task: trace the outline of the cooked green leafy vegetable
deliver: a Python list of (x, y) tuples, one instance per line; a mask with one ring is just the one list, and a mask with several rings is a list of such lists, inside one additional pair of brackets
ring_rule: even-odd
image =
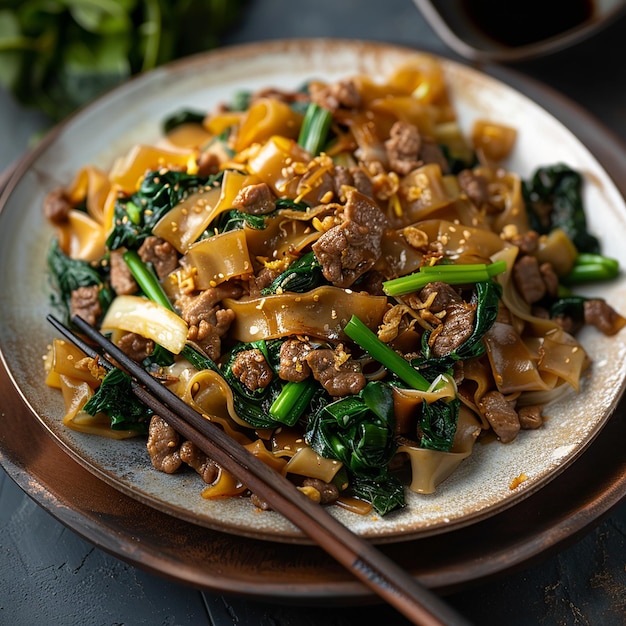
[(185, 124), (201, 124), (206, 117), (206, 113), (188, 109), (182, 109), (169, 116), (163, 121), (162, 128), (164, 134), (166, 134), (178, 127)]
[(320, 407), (310, 419), (305, 437), (312, 449), (323, 457), (341, 461), (348, 472), (352, 491), (372, 502), (377, 511), (382, 514), (405, 504), (400, 482), (388, 471), (388, 465), (397, 448), (394, 436), (394, 418), (392, 389), (388, 384), (380, 381), (370, 381), (358, 395), (344, 397)]
[(529, 181), (523, 181), (522, 188), (527, 210), (531, 219), (531, 227), (540, 234), (546, 234), (556, 228), (562, 229), (572, 241), (579, 252), (600, 253), (600, 245), (598, 239), (588, 231), (582, 196), (583, 176), (565, 164), (559, 163), (554, 165), (538, 168)]
[(118, 199), (115, 204), (114, 215), (115, 225), (106, 242), (107, 248), (113, 250), (124, 247), (132, 250), (138, 248), (145, 239), (149, 236), (157, 222), (177, 204), (184, 199), (186, 195), (203, 187), (208, 187), (220, 180), (221, 175), (205, 177), (190, 174), (180, 171), (167, 170), (162, 172), (158, 171), (151, 172), (146, 175), (138, 191), (127, 198)]
[(93, 264), (86, 261), (71, 258), (62, 251), (57, 239), (53, 239), (48, 251), (47, 260), (51, 280), (55, 289), (55, 302), (64, 312), (66, 319), (70, 319), (70, 304), (72, 291), (82, 287), (89, 287), (96, 286), (100, 287), (99, 294), (100, 305), (104, 313), (113, 299), (113, 293), (107, 281), (107, 268), (105, 263)]
[(107, 415), (111, 421), (111, 430), (135, 430), (139, 434), (146, 434), (152, 411), (145, 405), (132, 393), (130, 376), (121, 370), (114, 367), (105, 377), (92, 397), (82, 409), (91, 416), (101, 413)]

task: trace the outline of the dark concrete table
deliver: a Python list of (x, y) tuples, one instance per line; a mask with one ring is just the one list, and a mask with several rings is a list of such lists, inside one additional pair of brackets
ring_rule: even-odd
[[(278, 625), (282, 626), (370, 624), (404, 624), (404, 620), (389, 608), (381, 606), (335, 608), (282, 606), (200, 592), (147, 573), (103, 552), (64, 527), (30, 499), (0, 469), (0, 624), (15, 625), (45, 624), (132, 625)], [(448, 597), (451, 604), (476, 624), (539, 625), (589, 625), (620, 626), (626, 623), (626, 504), (622, 503), (575, 544), (531, 567)], [(410, 0), (318, 0), (312, 4), (285, 0), (250, 1), (244, 21), (229, 35), (226, 44), (285, 37), (324, 36), (381, 40), (448, 53)], [(621, 20), (600, 36), (565, 53), (514, 68), (548, 84), (580, 104), (622, 139), (626, 139), (626, 20)], [(0, 143), (0, 170), (5, 168), (26, 149), (29, 136), (44, 125), (38, 115), (22, 110), (4, 93), (0, 93), (2, 139)]]

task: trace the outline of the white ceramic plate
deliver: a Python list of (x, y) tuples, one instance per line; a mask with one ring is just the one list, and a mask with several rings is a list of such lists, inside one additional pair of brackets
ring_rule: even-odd
[[(105, 168), (135, 142), (149, 142), (158, 138), (161, 119), (183, 107), (207, 110), (231, 97), (237, 90), (272, 86), (295, 89), (309, 78), (333, 79), (358, 73), (383, 76), (416, 52), (383, 44), (327, 40), (266, 42), (221, 50), (163, 67), (143, 76), (110, 93), (55, 129), (20, 165), (2, 197), (0, 223), (0, 351), (18, 389), (36, 416), (69, 454), (108, 483), (147, 504), (193, 523), (231, 533), (287, 542), (305, 541), (300, 532), (275, 512), (257, 513), (247, 499), (208, 501), (201, 498), (202, 482), (193, 474), (167, 476), (152, 469), (143, 440), (115, 442), (70, 431), (61, 425), (63, 410), (61, 395), (45, 386), (42, 357), (53, 335), (44, 318), (50, 310), (44, 255), (53, 232), (42, 218), (41, 205), (48, 190), (68, 183), (80, 167), (89, 162)], [(609, 339), (590, 329), (582, 337), (594, 365), (579, 394), (569, 393), (546, 411), (550, 418), (538, 431), (524, 431), (512, 444), (478, 444), (473, 455), (431, 496), (408, 494), (408, 507), (383, 518), (362, 517), (339, 510), (333, 512), (355, 532), (376, 541), (398, 541), (459, 528), (499, 512), (536, 491), (570, 465), (583, 452), (609, 418), (623, 390), (626, 352), (626, 332)], [(520, 131), (517, 146), (509, 166), (526, 177), (538, 166), (563, 160), (586, 176), (585, 197), (590, 228), (602, 240), (604, 253), (626, 263), (626, 207), (622, 197), (597, 160), (558, 120), (520, 93), (493, 78), (459, 64), (441, 59), (463, 128), (480, 116), (513, 125)], [(586, 292), (603, 296), (617, 309), (626, 312), (626, 284), (623, 278)], [(516, 489), (510, 490), (511, 481), (522, 473), (529, 477)], [(10, 427), (5, 414), (2, 427)]]

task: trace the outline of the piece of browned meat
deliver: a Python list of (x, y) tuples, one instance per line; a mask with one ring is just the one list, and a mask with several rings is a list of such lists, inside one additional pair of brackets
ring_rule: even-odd
[(110, 254), (110, 282), (117, 295), (126, 295), (133, 294), (138, 290), (138, 286), (129, 268), (124, 259), (122, 250), (113, 250)]
[(336, 286), (346, 288), (352, 285), (356, 279), (372, 268), (381, 255), (381, 242), (387, 223), (385, 215), (371, 199), (354, 190), (347, 192), (347, 199), (342, 215), (343, 222), (339, 225), (331, 228), (320, 237), (312, 247), (315, 254), (322, 267), (323, 276)]
[(234, 312), (230, 309), (221, 309), (218, 303), (224, 298), (229, 297), (237, 298), (242, 294), (243, 290), (239, 284), (224, 283), (216, 287), (205, 290), (194, 296), (182, 296), (176, 300), (175, 305), (181, 312), (181, 317), (189, 324), (188, 339), (196, 343), (212, 360), (217, 360), (221, 354), (221, 339), (228, 330), (235, 318)]
[(299, 382), (307, 378), (311, 373), (310, 367), (306, 360), (307, 355), (311, 352), (312, 348), (308, 342), (297, 339), (287, 339), (281, 346), (280, 350), (279, 373), (279, 377), (284, 380), (294, 382)]
[(589, 299), (584, 302), (584, 315), (585, 323), (593, 325), (605, 334), (610, 336), (615, 334), (626, 325), (626, 319), (618, 313), (605, 301), (601, 299)]
[(324, 505), (335, 503), (339, 497), (339, 488), (334, 484), (325, 482), (320, 479), (312, 478), (308, 478), (303, 481), (303, 486), (312, 488), (319, 492), (320, 496), (319, 502)]
[(238, 209), (250, 214), (257, 215), (262, 215), (267, 214), (275, 210), (276, 206), (274, 196), (269, 186), (265, 183), (258, 183), (245, 186), (239, 192), (232, 203), (233, 208)]
[(138, 250), (138, 253), (143, 262), (152, 264), (155, 271), (161, 281), (178, 267), (178, 254), (175, 248), (168, 242), (156, 236), (149, 236), (144, 241)]
[(462, 302), (462, 298), (458, 291), (450, 284), (438, 281), (435, 281), (426, 285), (420, 290), (419, 295), (421, 302), (427, 302), (434, 294), (434, 298), (428, 309), (435, 314), (442, 311), (452, 304)]
[(180, 447), (180, 457), (182, 461), (194, 469), (201, 477), (204, 482), (208, 484), (212, 484), (218, 476), (220, 469), (218, 465), (211, 459), (191, 441), (185, 441)]
[(71, 316), (78, 316), (94, 327), (102, 314), (102, 310), (99, 298), (100, 288), (96, 285), (91, 286), (79, 287), (71, 292), (70, 305), (70, 310)]
[(487, 178), (480, 174), (475, 173), (471, 170), (465, 169), (458, 174), (457, 179), (462, 190), (476, 207), (480, 208), (484, 205), (489, 203), (490, 197)]
[(359, 108), (361, 104), (361, 97), (357, 87), (352, 79), (345, 79), (328, 85), (324, 85), (313, 82), (310, 85), (310, 94), (311, 100), (319, 106), (328, 110), (334, 111), (340, 108), (350, 109)]
[(67, 221), (70, 210), (74, 208), (66, 192), (63, 188), (56, 188), (48, 193), (44, 199), (43, 206), (44, 216), (53, 223), (60, 224)]
[(351, 359), (344, 360), (338, 357), (337, 353), (329, 348), (313, 350), (306, 358), (314, 377), (330, 395), (335, 397), (356, 394), (365, 386), (366, 380), (358, 364)]
[(386, 150), (390, 168), (399, 174), (405, 175), (417, 168), (422, 164), (419, 155), (422, 143), (420, 135), (416, 126), (407, 122), (401, 121), (397, 121), (393, 125), (390, 131), (390, 137), (384, 144)]
[(239, 379), (241, 383), (251, 391), (255, 391), (267, 387), (270, 383), (273, 377), (273, 373), (263, 354), (259, 349), (253, 348), (254, 349), (243, 350), (237, 353), (231, 368), (233, 375)]
[(499, 391), (490, 391), (482, 397), (479, 403), (479, 407), (500, 441), (504, 443), (508, 443), (514, 440), (519, 432), (520, 428), (520, 422), (516, 411), (512, 406)]
[(124, 334), (123, 334), (117, 342), (118, 347), (133, 360), (140, 363), (154, 352), (155, 344), (153, 340), (145, 338), (135, 333), (129, 332)]
[(437, 327), (433, 333), (434, 339), (431, 345), (432, 354), (438, 357), (445, 356), (453, 352), (469, 338), (473, 331), (476, 309), (475, 305), (464, 302), (454, 302), (446, 308), (446, 313), (441, 326)]
[(150, 422), (147, 445), (148, 452), (153, 466), (158, 470), (170, 474), (176, 472), (182, 464), (182, 461), (179, 453), (180, 449), (180, 436), (164, 419), (157, 415), (153, 415)]
[(544, 298), (547, 292), (547, 288), (542, 275), (538, 261), (535, 257), (529, 255), (525, 255), (518, 258), (513, 267), (513, 279), (518, 290), (527, 303), (532, 304), (537, 302)]

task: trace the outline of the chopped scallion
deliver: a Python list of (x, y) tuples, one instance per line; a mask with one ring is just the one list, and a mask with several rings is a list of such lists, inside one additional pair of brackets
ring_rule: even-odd
[(169, 299), (165, 293), (153, 269), (142, 261), (137, 252), (129, 250), (124, 253), (123, 257), (137, 283), (147, 298), (155, 302), (172, 311), (175, 311)]
[(588, 253), (580, 253), (576, 259), (574, 266), (567, 276), (562, 280), (567, 284), (576, 284), (609, 280), (616, 278), (619, 273), (619, 262), (615, 259), (598, 254)]
[(329, 129), (332, 119), (332, 115), (330, 111), (321, 107), (314, 103), (310, 103), (305, 114), (298, 139), (298, 144), (310, 153), (316, 155), (322, 151), (326, 143)]
[(377, 337), (360, 319), (353, 315), (344, 328), (344, 332), (356, 343), (370, 354), (373, 358), (399, 377), (404, 382), (413, 388), (422, 391), (427, 391), (431, 385), (412, 365)]
[(282, 390), (270, 406), (269, 413), (272, 418), (289, 426), (295, 425), (309, 404), (316, 391), (317, 386), (314, 380), (310, 379), (306, 379), (298, 382), (289, 381), (284, 385)]
[(432, 282), (438, 281), (450, 284), (467, 284), (486, 281), (507, 269), (505, 261), (501, 260), (490, 264), (443, 264), (431, 266), (425, 266), (413, 274), (384, 282), (383, 287), (385, 293), (390, 296), (399, 296), (417, 291)]

